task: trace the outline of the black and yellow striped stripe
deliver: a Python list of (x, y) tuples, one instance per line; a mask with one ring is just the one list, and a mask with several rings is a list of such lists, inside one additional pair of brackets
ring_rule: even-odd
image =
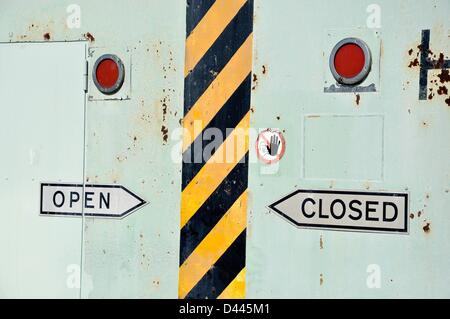
[[(251, 83), (253, 0), (187, 0), (187, 32), (186, 47), (184, 120), (182, 184), (179, 289), (179, 298), (245, 298), (245, 259), (248, 170), (248, 136)], [(222, 133), (223, 141), (221, 145), (211, 152), (202, 152), (210, 141), (202, 138), (204, 131), (211, 128)]]

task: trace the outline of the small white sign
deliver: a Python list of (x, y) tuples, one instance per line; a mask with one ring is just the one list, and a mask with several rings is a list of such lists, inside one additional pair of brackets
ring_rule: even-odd
[(268, 206), (272, 210), (297, 226), (304, 228), (323, 228), (339, 230), (385, 232), (408, 233), (408, 194), (404, 193), (371, 192), (349, 191), (316, 190), (297, 190)]
[(263, 130), (265, 131), (260, 132), (256, 141), (256, 154), (260, 161), (266, 164), (272, 164), (276, 163), (281, 160), (285, 152), (286, 148), (286, 143), (283, 135), (279, 130), (267, 129)]
[(40, 215), (65, 216), (89, 216), (102, 217), (123, 218), (146, 204), (144, 200), (121, 185), (88, 185), (74, 184), (57, 184), (43, 183), (41, 186), (41, 202)]

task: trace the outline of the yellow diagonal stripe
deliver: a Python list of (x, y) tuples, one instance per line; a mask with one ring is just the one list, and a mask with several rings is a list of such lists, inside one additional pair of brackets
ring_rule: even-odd
[(225, 289), (219, 296), (218, 299), (244, 299), (245, 295), (245, 282), (246, 268), (244, 267), (240, 272), (234, 279)]
[(191, 145), (196, 138), (208, 124), (245, 79), (251, 71), (252, 63), (252, 35), (251, 33), (244, 43), (236, 52), (228, 63), (202, 95), (196, 102), (185, 117), (183, 121), (184, 130), (183, 141), (183, 152)]
[(248, 151), (248, 134), (250, 114), (248, 112), (232, 132), (220, 146), (207, 162), (190, 182), (183, 191), (181, 195), (181, 228), (182, 228), (220, 184)]
[(247, 0), (217, 0), (212, 6), (187, 38), (186, 42), (185, 77), (191, 71), (217, 39), (245, 3)]
[(184, 299), (189, 292), (201, 279), (206, 273), (230, 246), (246, 227), (247, 191), (244, 191), (221, 219), (196, 248), (180, 267), (179, 278), (179, 297)]

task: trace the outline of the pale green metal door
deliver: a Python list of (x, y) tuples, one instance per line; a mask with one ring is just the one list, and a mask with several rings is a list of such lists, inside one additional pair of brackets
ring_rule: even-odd
[(0, 117), (0, 138), (2, 149), (0, 176), (0, 203), (0, 250), (1, 254), (0, 269), (0, 296), (4, 298), (78, 298), (80, 290), (80, 268), (82, 227), (80, 218), (40, 217), (40, 183), (45, 182), (67, 182), (78, 183), (83, 180), (84, 146), (85, 72), (86, 43), (82, 42), (73, 43), (0, 43), (0, 102), (2, 113)]

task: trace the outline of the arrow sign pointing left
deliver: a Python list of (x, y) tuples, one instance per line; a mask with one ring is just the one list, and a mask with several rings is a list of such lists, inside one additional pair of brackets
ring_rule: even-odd
[(370, 192), (366, 191), (322, 190), (297, 190), (268, 206), (273, 211), (280, 215), (290, 222), (299, 227), (304, 228), (312, 228), (340, 230), (380, 232), (408, 233), (408, 193)]
[(41, 201), (40, 214), (50, 216), (81, 216), (118, 218), (122, 218), (130, 214), (145, 205), (147, 202), (123, 186), (119, 185), (92, 185), (72, 184), (61, 184), (43, 183), (41, 186)]

